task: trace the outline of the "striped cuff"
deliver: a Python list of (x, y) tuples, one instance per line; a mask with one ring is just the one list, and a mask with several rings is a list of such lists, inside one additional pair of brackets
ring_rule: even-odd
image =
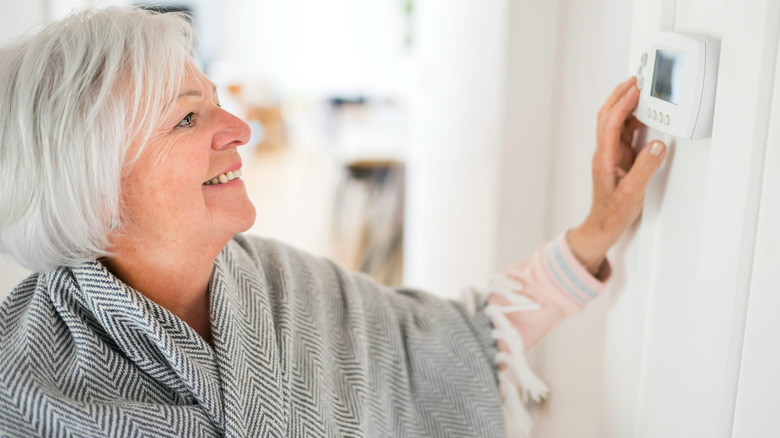
[(566, 239), (565, 231), (558, 238), (546, 245), (542, 252), (543, 264), (551, 279), (561, 294), (558, 294), (569, 304), (561, 306), (569, 313), (574, 313), (580, 310), (589, 302), (605, 289), (607, 281), (611, 275), (611, 266), (606, 259), (600, 268), (597, 278), (590, 274), (577, 259), (571, 250)]

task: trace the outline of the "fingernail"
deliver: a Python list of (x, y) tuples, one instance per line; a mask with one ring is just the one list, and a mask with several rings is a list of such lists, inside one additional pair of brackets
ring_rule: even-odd
[(664, 148), (662, 143), (660, 142), (654, 142), (650, 147), (650, 153), (655, 156), (660, 156)]

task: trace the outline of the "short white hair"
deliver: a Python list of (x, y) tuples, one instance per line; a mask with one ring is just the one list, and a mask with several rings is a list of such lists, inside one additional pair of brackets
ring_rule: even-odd
[[(111, 8), (73, 13), (12, 45), (0, 48), (0, 250), (30, 270), (44, 272), (59, 266), (70, 266), (109, 255), (109, 236), (122, 214), (121, 180), (123, 171), (136, 159), (168, 105), (178, 93), (192, 47), (194, 35), (191, 26), (184, 15), (156, 13), (136, 8)], [(128, 156), (130, 143), (139, 145), (138, 153)]]

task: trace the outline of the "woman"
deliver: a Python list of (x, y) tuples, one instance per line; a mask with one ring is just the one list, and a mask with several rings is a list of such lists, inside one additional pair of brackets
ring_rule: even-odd
[(193, 30), (181, 16), (115, 8), (75, 14), (0, 52), (0, 206), (0, 249), (36, 273), (21, 283), (0, 307), (0, 432), (5, 436), (495, 436), (528, 429), (521, 401), (541, 396), (547, 389), (528, 369), (522, 354), (565, 315), (579, 311), (602, 288), (610, 270), (604, 254), (640, 213), (645, 185), (666, 154), (660, 142), (635, 155), (630, 145), (638, 122), (631, 115), (639, 96), (633, 78), (618, 86), (599, 113), (597, 150), (593, 160), (594, 200), (588, 218), (493, 285), (487, 296), (473, 295), (465, 305), (439, 300), (421, 292), (386, 288), (364, 276), (274, 242), (241, 235), (254, 222), (255, 212), (241, 181), (241, 162), (236, 149), (249, 140), (248, 126), (221, 108), (214, 86), (189, 60)]

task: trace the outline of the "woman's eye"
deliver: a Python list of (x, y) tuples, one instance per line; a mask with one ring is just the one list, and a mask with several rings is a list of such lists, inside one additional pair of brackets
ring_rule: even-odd
[(188, 128), (193, 126), (193, 121), (194, 113), (190, 113), (182, 119), (177, 125), (177, 127), (186, 127)]

